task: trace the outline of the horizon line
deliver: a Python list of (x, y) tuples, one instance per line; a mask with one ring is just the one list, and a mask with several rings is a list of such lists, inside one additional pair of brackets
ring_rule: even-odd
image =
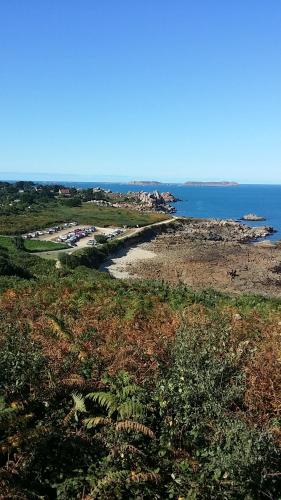
[[(218, 180), (199, 180), (177, 181), (164, 181), (154, 179), (155, 183), (153, 181), (141, 180), (142, 179), (134, 180), (95, 180), (55, 179), (45, 178), (47, 179), (39, 179), (33, 176), (29, 177), (24, 176), (19, 178), (0, 178), (0, 182), (12, 182), (28, 181), (36, 183), (41, 183), (39, 182), (55, 184), (72, 183), (85, 183), (89, 184), (94, 183), (106, 184), (110, 184), (141, 185), (146, 182), (152, 183), (150, 185), (164, 184), (180, 185), (184, 186), (186, 184), (188, 188), (188, 183), (209, 184), (221, 184), (225, 183), (226, 185), (225, 187), (237, 187), (243, 185), (262, 185), (277, 186), (281, 185), (281, 181), (279, 182), (246, 182)], [(234, 184), (231, 186), (232, 182)], [(231, 184), (229, 186), (226, 184)]]

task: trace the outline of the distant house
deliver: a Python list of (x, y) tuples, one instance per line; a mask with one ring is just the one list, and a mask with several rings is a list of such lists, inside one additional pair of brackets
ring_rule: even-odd
[(71, 192), (70, 194), (70, 189), (66, 188), (62, 188), (60, 189), (59, 190), (59, 194), (63, 196), (70, 196)]

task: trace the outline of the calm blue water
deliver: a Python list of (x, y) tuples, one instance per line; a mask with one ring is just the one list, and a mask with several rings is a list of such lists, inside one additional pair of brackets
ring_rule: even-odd
[(78, 182), (61, 182), (65, 185), (86, 188), (100, 186), (113, 191), (126, 192), (129, 190), (134, 191), (144, 190), (149, 191), (156, 189), (160, 191), (170, 191), (181, 200), (175, 204), (177, 211), (177, 215), (200, 217), (227, 218), (238, 219), (247, 213), (254, 213), (266, 217), (266, 222), (247, 223), (250, 225), (270, 225), (279, 231), (270, 238), (273, 239), (281, 239), (281, 185), (243, 185), (232, 187), (210, 187), (206, 186), (198, 187), (186, 186), (171, 184), (165, 184), (157, 186), (138, 186), (125, 184), (121, 184)]

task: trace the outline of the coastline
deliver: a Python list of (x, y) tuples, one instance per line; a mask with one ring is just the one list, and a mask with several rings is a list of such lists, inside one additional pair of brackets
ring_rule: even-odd
[(159, 190), (170, 191), (180, 200), (174, 204), (177, 216), (204, 218), (228, 219), (239, 220), (244, 214), (251, 213), (262, 214), (266, 219), (266, 223), (272, 226), (277, 230), (279, 234), (270, 236), (270, 239), (275, 240), (281, 237), (281, 207), (280, 203), (281, 193), (281, 185), (257, 184), (241, 184), (238, 186), (230, 186), (226, 188), (219, 187), (199, 186), (185, 186), (179, 183), (166, 183), (159, 186), (145, 186), (130, 185), (125, 182), (112, 183), (106, 182), (66, 182), (66, 186), (72, 186), (82, 188), (87, 188), (101, 185), (105, 189), (110, 189), (124, 193), (130, 191), (138, 191), (143, 190), (148, 191)]
[[(177, 217), (175, 227), (167, 225), (164, 231), (159, 231), (146, 241), (139, 240), (114, 254), (101, 266), (100, 270), (108, 272), (112, 277), (120, 279), (150, 279), (163, 280), (172, 284), (183, 283), (195, 289), (213, 288), (219, 291), (230, 293), (255, 293), (277, 297), (281, 297), (281, 275), (278, 267), (281, 261), (281, 245), (258, 239), (252, 245), (252, 240), (246, 240), (242, 232), (239, 238), (233, 234), (233, 227), (237, 228), (244, 225), (237, 223), (230, 223), (230, 221), (218, 221), (186, 219), (183, 226), (198, 226), (198, 230), (192, 233), (188, 230), (182, 228), (183, 219)], [(209, 229), (209, 234), (203, 234), (202, 225), (209, 226), (212, 221), (213, 225)], [(214, 232), (214, 224), (221, 231), (220, 238)]]

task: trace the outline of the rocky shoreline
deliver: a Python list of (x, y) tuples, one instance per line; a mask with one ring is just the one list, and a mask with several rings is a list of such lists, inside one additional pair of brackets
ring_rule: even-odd
[(263, 226), (251, 227), (236, 221), (230, 220), (206, 219), (191, 219), (187, 220), (181, 219), (176, 228), (176, 234), (180, 235), (182, 238), (191, 240), (235, 242), (240, 243), (245, 243), (266, 238), (275, 232), (274, 228), (270, 226)]
[(159, 227), (152, 232), (149, 239), (141, 238), (107, 263), (106, 270), (113, 276), (120, 278), (134, 278), (163, 280), (173, 284), (180, 282), (197, 289), (213, 288), (222, 291), (234, 293), (257, 293), (281, 297), (281, 245), (277, 242), (273, 244), (268, 240), (266, 245), (262, 244), (261, 238), (266, 238), (275, 230), (271, 227), (266, 226), (258, 227), (250, 227), (244, 224), (230, 220), (174, 218), (170, 223)]

